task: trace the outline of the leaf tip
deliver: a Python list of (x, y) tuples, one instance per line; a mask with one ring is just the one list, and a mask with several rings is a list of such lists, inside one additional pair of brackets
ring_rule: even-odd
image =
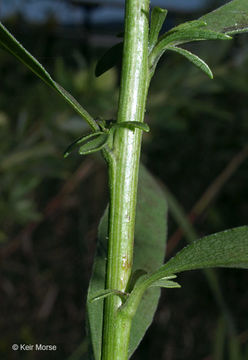
[(206, 70), (205, 71), (205, 72), (209, 77), (211, 80), (215, 77), (214, 76), (212, 70), (207, 66)]
[(143, 131), (148, 132), (150, 131), (150, 128), (148, 124), (146, 123), (144, 123)]
[(167, 14), (168, 12), (168, 10), (163, 8), (161, 8), (157, 6), (153, 8), (153, 10), (162, 14)]

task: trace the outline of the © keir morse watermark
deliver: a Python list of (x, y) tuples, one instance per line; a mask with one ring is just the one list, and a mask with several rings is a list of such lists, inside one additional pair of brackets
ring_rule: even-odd
[(16, 351), (20, 350), (18, 351), (56, 351), (57, 349), (57, 345), (49, 344), (13, 344), (12, 346), (12, 350)]

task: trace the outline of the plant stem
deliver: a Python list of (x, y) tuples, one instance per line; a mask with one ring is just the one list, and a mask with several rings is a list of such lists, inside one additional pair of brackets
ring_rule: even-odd
[[(125, 128), (118, 128), (115, 133), (113, 155), (109, 162), (109, 180), (110, 192), (108, 256), (107, 263), (106, 288), (125, 291), (130, 277), (133, 258), (133, 249), (135, 218), (137, 185), (142, 132), (139, 128), (133, 131)], [(123, 63), (118, 114), (117, 122), (134, 121), (143, 122), (148, 84), (148, 40), (149, 18), (149, 0), (126, 0)], [(106, 299), (104, 314), (102, 360), (126, 360), (128, 356), (128, 347), (131, 324), (131, 318), (122, 316), (118, 309), (122, 303), (118, 296), (111, 296)]]

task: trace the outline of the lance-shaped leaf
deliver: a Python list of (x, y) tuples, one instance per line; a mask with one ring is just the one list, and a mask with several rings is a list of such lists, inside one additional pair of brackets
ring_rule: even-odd
[(199, 269), (218, 267), (243, 268), (248, 270), (248, 226), (243, 226), (204, 237), (194, 242), (187, 246), (178, 253), (165, 264), (156, 271), (149, 275), (144, 275), (136, 285), (123, 306), (123, 311), (132, 314), (136, 311), (142, 298), (148, 289), (156, 284), (159, 284), (164, 278), (166, 282), (169, 276), (184, 271)]
[(93, 130), (97, 130), (98, 127), (94, 120), (88, 112), (76, 101), (72, 95), (68, 93), (65, 89), (54, 81), (50, 75), (40, 63), (24, 48), (6, 28), (0, 21), (0, 43), (1, 47), (13, 55), (24, 64), (48, 85), (56, 90), (64, 99), (68, 103), (69, 103), (76, 112), (87, 121), (90, 126)]
[(205, 73), (212, 79), (213, 77), (212, 71), (211, 70), (207, 64), (200, 58), (196, 55), (182, 48), (181, 48), (174, 46), (168, 46), (167, 49), (168, 50), (176, 52), (184, 56), (185, 57), (195, 65), (199, 68)]
[(137, 128), (138, 129), (142, 130), (149, 133), (150, 129), (148, 125), (148, 124), (136, 121), (126, 121), (124, 122), (116, 123), (111, 127), (114, 128), (118, 128), (122, 127), (123, 128), (127, 128), (133, 131)]
[(201, 17), (200, 20), (203, 20), (207, 25), (206, 27), (211, 30), (221, 32), (228, 34), (233, 34), (240, 33), (248, 31), (248, 0), (233, 0), (224, 5), (217, 9)]
[(149, 38), (149, 50), (151, 51), (154, 46), (156, 45), (158, 38), (160, 32), (167, 15), (167, 13), (168, 11), (159, 7), (155, 7), (152, 9), (151, 16), (151, 20)]
[(153, 50), (150, 56), (150, 66), (153, 72), (155, 65), (166, 49), (167, 45), (177, 45), (198, 40), (212, 40), (217, 39), (221, 40), (230, 39), (230, 37), (222, 37), (221, 34), (229, 35), (248, 31), (248, 0), (233, 0), (214, 11), (203, 16), (198, 20), (187, 22), (176, 27), (166, 33), (160, 38), (158, 43)]
[(216, 32), (211, 30), (205, 29), (201, 26), (190, 28), (185, 28), (187, 29), (182, 28), (177, 31), (173, 31), (173, 29), (161, 37), (160, 38), (157, 44), (154, 48), (149, 57), (149, 65), (152, 70), (157, 63), (160, 58), (166, 50), (167, 50), (168, 46), (174, 46), (194, 41), (211, 40), (228, 40), (232, 38), (228, 35)]
[(168, 288), (181, 288), (181, 285), (174, 281), (171, 281), (171, 279), (173, 279), (177, 277), (177, 276), (173, 274), (173, 275), (168, 276), (163, 278), (156, 281), (151, 284), (151, 287), (155, 287), (155, 286), (159, 287)]
[(169, 45), (177, 45), (185, 43), (194, 41), (209, 40), (228, 40), (232, 38), (226, 34), (210, 30), (206, 28), (206, 23), (202, 22), (196, 22), (196, 26), (190, 25), (188, 23), (182, 24), (161, 36), (158, 44), (155, 48), (163, 48)]
[(150, 286), (153, 282), (163, 278), (169, 275), (189, 270), (218, 267), (248, 268), (248, 226), (241, 226), (243, 227), (238, 227), (204, 237), (188, 245), (172, 258), (164, 265), (150, 276), (147, 276), (143, 283), (146, 283), (146, 286)]
[(155, 287), (172, 288), (181, 288), (181, 285), (176, 282), (168, 280), (161, 279), (159, 280), (158, 280), (153, 283), (152, 283), (151, 287)]
[[(144, 274), (152, 272), (162, 264), (165, 252), (165, 248), (167, 229), (166, 216), (167, 218), (167, 203), (163, 192), (154, 179), (143, 166), (141, 166), (139, 175), (135, 235), (134, 248), (133, 275), (131, 281), (130, 288), (132, 289), (134, 280), (138, 283)], [(106, 260), (107, 256), (107, 237), (108, 215), (108, 208), (100, 222), (99, 231), (98, 251), (95, 258), (93, 272), (89, 286), (88, 295), (87, 307), (89, 323), (89, 328), (95, 360), (100, 360), (101, 356), (101, 349), (103, 302), (101, 301), (89, 302), (93, 295), (104, 288)], [(131, 356), (141, 340), (152, 321), (156, 310), (161, 290), (157, 287), (149, 289), (144, 295), (135, 316), (132, 324), (129, 348), (129, 356)]]
[(99, 60), (96, 66), (95, 73), (96, 77), (98, 77), (113, 67), (121, 63), (123, 48), (123, 42), (122, 42), (115, 45), (105, 52), (103, 55)]
[(64, 157), (67, 157), (74, 149), (80, 145), (79, 152), (80, 155), (85, 155), (96, 152), (103, 149), (107, 143), (109, 138), (109, 133), (101, 132), (96, 132), (90, 134), (86, 136), (81, 137), (76, 140), (68, 147), (64, 153)]
[(206, 22), (202, 20), (191, 20), (193, 21), (188, 21), (184, 23), (178, 25), (174, 27), (169, 31), (166, 33), (167, 35), (172, 33), (181, 31), (197, 29), (198, 28), (206, 27)]

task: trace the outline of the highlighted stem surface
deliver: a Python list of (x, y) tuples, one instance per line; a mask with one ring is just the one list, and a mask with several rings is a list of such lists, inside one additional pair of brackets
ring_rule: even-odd
[[(138, 173), (142, 130), (138, 129), (132, 130), (120, 127), (115, 131), (114, 148), (114, 155), (109, 161), (110, 203), (109, 213), (108, 250), (106, 289), (114, 289), (125, 292), (130, 277), (133, 258), (133, 247), (136, 201), (136, 197), (138, 181)], [(123, 62), (119, 104), (117, 123), (130, 122), (130, 121), (143, 122), (148, 84), (148, 36), (149, 0), (126, 0), (126, 6)], [(121, 299), (115, 295), (106, 299), (105, 305), (103, 331), (102, 360), (123, 360), (128, 358), (128, 347), (131, 324), (131, 319), (120, 314), (118, 310), (121, 304)]]

